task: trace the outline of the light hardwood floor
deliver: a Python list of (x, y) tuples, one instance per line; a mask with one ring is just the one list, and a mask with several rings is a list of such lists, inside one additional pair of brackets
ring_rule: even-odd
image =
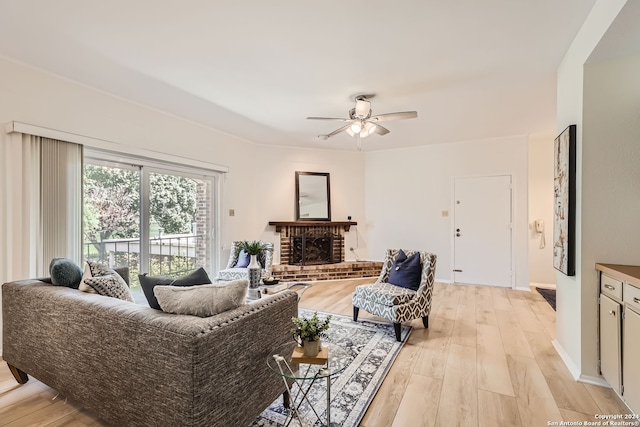
[[(555, 331), (555, 313), (538, 293), (480, 286), (439, 284), (435, 286), (429, 329), (424, 329), (419, 319), (412, 322), (413, 330), (361, 423), (364, 427), (411, 426), (548, 426), (550, 422), (573, 421), (596, 421), (595, 414), (617, 414), (628, 413), (626, 406), (610, 389), (575, 382), (551, 344)], [(32, 378), (22, 387), (15, 382), (4, 362), (0, 367), (0, 426), (101, 426), (106, 425), (79, 406), (60, 397), (53, 401), (56, 391)], [(300, 307), (347, 315), (352, 315), (351, 292), (362, 280), (318, 282), (303, 294)], [(373, 317), (360, 310), (360, 317)]]

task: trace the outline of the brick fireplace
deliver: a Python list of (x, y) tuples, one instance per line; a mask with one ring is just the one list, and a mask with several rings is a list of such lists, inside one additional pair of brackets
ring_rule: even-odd
[(327, 280), (368, 277), (378, 277), (382, 267), (382, 262), (345, 262), (345, 235), (351, 227), (357, 225), (357, 222), (315, 221), (272, 221), (268, 224), (276, 227), (276, 232), (280, 233), (280, 264), (273, 266), (273, 276), (284, 281)]

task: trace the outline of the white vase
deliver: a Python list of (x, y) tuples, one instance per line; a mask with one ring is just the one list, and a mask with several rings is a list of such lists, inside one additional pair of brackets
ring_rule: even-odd
[(260, 286), (261, 275), (262, 269), (260, 264), (257, 259), (257, 255), (250, 255), (250, 262), (247, 268), (248, 274), (249, 284), (250, 288), (256, 288)]
[(321, 344), (320, 340), (314, 341), (303, 340), (303, 351), (305, 356), (310, 357), (316, 357), (319, 353), (321, 348)]

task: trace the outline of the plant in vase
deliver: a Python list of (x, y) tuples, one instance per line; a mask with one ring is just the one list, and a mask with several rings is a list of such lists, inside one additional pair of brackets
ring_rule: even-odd
[(317, 311), (313, 315), (311, 318), (297, 317), (293, 317), (292, 320), (295, 326), (292, 330), (293, 335), (295, 340), (303, 347), (305, 356), (314, 357), (319, 353), (321, 346), (320, 338), (327, 338), (327, 330), (329, 330), (331, 315), (327, 316), (324, 320), (319, 319)]
[(236, 257), (242, 250), (250, 256), (250, 262), (247, 268), (250, 287), (256, 288), (260, 285), (261, 272), (262, 268), (257, 258), (261, 253), (272, 250), (272, 247), (261, 241), (242, 241), (236, 248)]

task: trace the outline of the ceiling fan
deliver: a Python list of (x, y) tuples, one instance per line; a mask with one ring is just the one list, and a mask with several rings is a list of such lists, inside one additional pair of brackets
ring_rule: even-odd
[(356, 136), (357, 140), (357, 149), (361, 150), (361, 138), (365, 138), (372, 134), (387, 135), (390, 131), (379, 124), (380, 122), (404, 119), (417, 118), (417, 111), (412, 111), (389, 113), (372, 116), (371, 102), (368, 100), (376, 96), (373, 94), (355, 95), (355, 107), (349, 110), (349, 118), (308, 117), (306, 118), (312, 120), (330, 120), (346, 122), (348, 123), (328, 134), (317, 135), (319, 139), (325, 140), (338, 134), (344, 131), (351, 136)]

